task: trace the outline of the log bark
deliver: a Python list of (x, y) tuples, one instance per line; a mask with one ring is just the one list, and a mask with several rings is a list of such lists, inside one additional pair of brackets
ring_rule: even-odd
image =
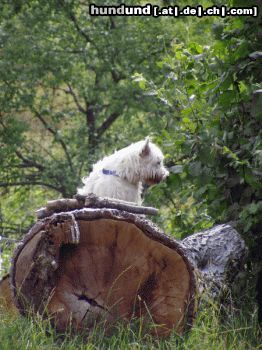
[(131, 213), (146, 215), (157, 215), (158, 211), (156, 208), (140, 206), (133, 203), (115, 199), (110, 199), (99, 197), (91, 193), (87, 196), (84, 196), (77, 194), (74, 199), (61, 199), (49, 201), (46, 206), (37, 210), (36, 213), (38, 219), (42, 219), (46, 217), (50, 216), (55, 213), (84, 208), (82, 207), (91, 208), (109, 208), (127, 211)]
[(89, 331), (99, 324), (103, 324), (109, 331), (118, 320), (127, 321), (142, 317), (144, 326), (153, 322), (157, 325), (153, 332), (160, 336), (168, 336), (173, 329), (180, 334), (192, 326), (199, 294), (207, 292), (210, 298), (221, 296), (225, 288), (229, 288), (235, 276), (242, 267), (246, 253), (245, 245), (239, 234), (230, 225), (219, 225), (207, 231), (194, 234), (179, 242), (166, 235), (154, 224), (143, 216), (112, 208), (85, 208), (54, 213), (36, 223), (18, 246), (13, 258), (11, 273), (11, 287), (15, 304), (19, 311), (23, 314), (34, 311), (51, 317), (56, 328), (61, 331), (68, 329)]
[(227, 224), (222, 224), (205, 231), (197, 233), (187, 237), (181, 242), (191, 263), (194, 266), (198, 276), (198, 288), (200, 293), (206, 293), (212, 298), (218, 298), (225, 292), (231, 289), (231, 286), (237, 274), (243, 269), (245, 260), (247, 255), (247, 249), (244, 241), (234, 228)]

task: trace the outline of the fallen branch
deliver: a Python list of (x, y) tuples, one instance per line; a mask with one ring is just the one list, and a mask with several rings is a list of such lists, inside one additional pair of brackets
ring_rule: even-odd
[(137, 214), (150, 215), (157, 215), (158, 211), (156, 208), (150, 207), (139, 206), (131, 202), (127, 202), (119, 200), (98, 197), (93, 194), (89, 194), (88, 196), (76, 195), (74, 199), (61, 199), (50, 201), (47, 203), (46, 207), (41, 208), (36, 211), (37, 218), (42, 219), (50, 216), (55, 213), (70, 211), (83, 208), (108, 208), (127, 211), (131, 213)]

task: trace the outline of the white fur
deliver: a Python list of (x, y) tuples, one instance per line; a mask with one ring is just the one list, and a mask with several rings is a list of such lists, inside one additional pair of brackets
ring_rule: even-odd
[[(144, 140), (134, 143), (129, 146), (118, 151), (111, 155), (104, 158), (93, 166), (93, 170), (88, 177), (83, 178), (84, 188), (78, 189), (78, 193), (82, 195), (87, 195), (90, 193), (103, 197), (114, 198), (131, 202), (141, 203), (141, 197), (142, 183), (146, 183), (151, 185), (159, 182), (165, 179), (169, 173), (165, 168), (163, 164), (163, 155), (160, 149), (154, 144), (150, 142), (149, 137)], [(116, 175), (103, 174), (103, 169), (115, 172)]]

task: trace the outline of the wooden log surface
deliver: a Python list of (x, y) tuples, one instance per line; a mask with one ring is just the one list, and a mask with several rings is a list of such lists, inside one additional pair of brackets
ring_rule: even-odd
[(14, 256), (11, 274), (11, 282), (16, 304), (21, 313), (25, 313), (29, 310), (42, 313), (46, 312), (53, 317), (57, 329), (63, 331), (70, 325), (76, 330), (90, 330), (98, 323), (104, 322), (108, 328), (120, 319), (128, 321), (142, 316), (146, 323), (154, 321), (157, 326), (157, 335), (168, 335), (174, 329), (180, 334), (192, 324), (195, 306), (195, 280), (192, 265), (186, 257), (182, 245), (164, 234), (151, 222), (140, 216), (114, 209), (97, 209), (85, 208), (72, 212), (79, 227), (80, 237), (77, 243), (72, 233), (74, 225), (71, 213), (64, 212), (56, 214), (38, 222), (31, 230), (17, 250)]
[[(83, 198), (79, 198), (78, 203), (83, 208), (75, 209), (75, 198), (71, 205), (56, 201), (49, 204), (49, 216), (37, 222), (19, 245), (14, 255), (11, 272), (11, 285), (14, 303), (23, 315), (29, 311), (45, 313), (52, 316), (57, 329), (63, 331), (72, 326), (76, 330), (91, 330), (95, 324), (103, 322), (108, 327), (112, 327), (117, 320), (127, 321), (142, 316), (146, 322), (153, 320), (157, 326), (157, 334), (166, 336), (174, 329), (180, 334), (192, 325), (196, 308), (195, 296), (204, 293), (213, 298), (220, 297), (225, 289), (229, 289), (236, 275), (242, 269), (246, 254), (246, 247), (240, 235), (229, 225), (219, 225), (203, 232), (196, 233), (179, 242), (166, 235), (145, 217), (121, 210), (109, 208), (84, 208)], [(10, 302), (9, 281), (6, 279), (0, 283), (0, 296), (6, 296)], [(61, 207), (67, 210), (61, 212)]]

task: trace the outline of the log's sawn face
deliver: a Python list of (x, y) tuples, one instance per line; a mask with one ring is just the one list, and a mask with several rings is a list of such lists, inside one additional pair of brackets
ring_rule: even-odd
[(90, 214), (76, 216), (81, 238), (77, 244), (72, 244), (70, 236), (72, 222), (59, 214), (59, 219), (52, 220), (48, 219), (44, 220), (36, 232), (26, 239), (15, 255), (13, 264), (12, 279), (13, 288), (18, 307), (24, 313), (30, 308), (42, 312), (46, 312), (54, 317), (54, 323), (58, 329), (63, 331), (70, 326), (77, 330), (89, 330), (101, 322), (108, 328), (119, 320), (129, 321), (134, 318), (142, 317), (147, 325), (153, 321), (157, 326), (153, 329), (160, 335), (168, 335), (174, 328), (179, 334), (185, 329), (187, 322), (192, 320), (194, 304), (193, 298), (195, 285), (194, 278), (190, 265), (178, 244), (159, 232), (153, 224), (132, 214), (126, 213), (121, 217), (120, 212), (104, 209), (103, 214), (94, 215), (94, 210), (84, 210)]

